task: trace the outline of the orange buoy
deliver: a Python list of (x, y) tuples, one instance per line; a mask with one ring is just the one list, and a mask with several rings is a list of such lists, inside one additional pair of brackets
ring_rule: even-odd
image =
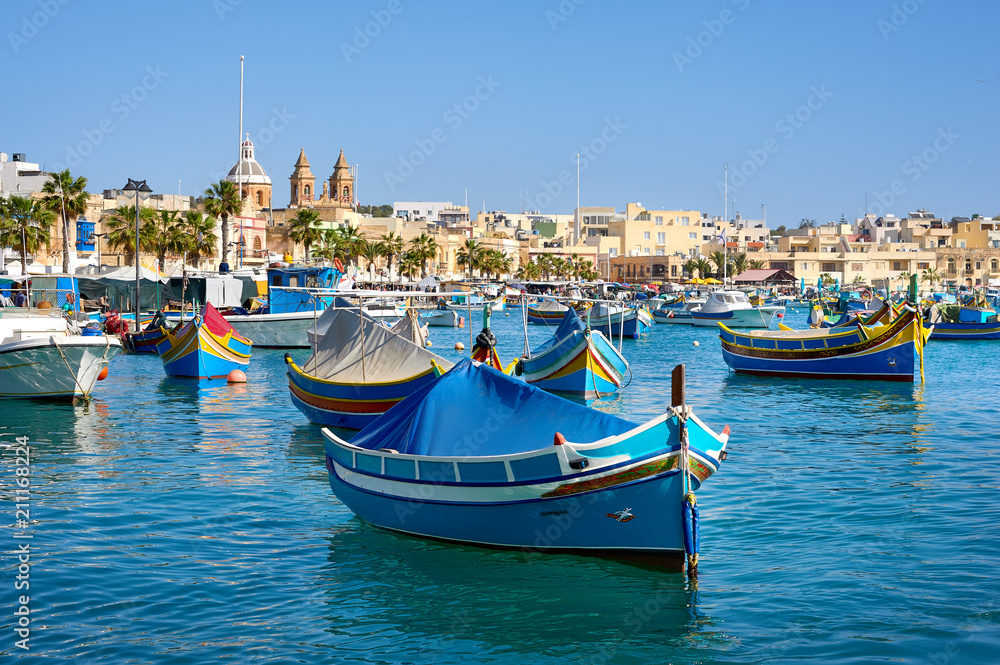
[(97, 377), (97, 381), (104, 380), (108, 375), (108, 367), (105, 365), (100, 371)]
[(464, 350), (464, 344), (461, 342), (456, 342), (455, 347), (454, 345), (455, 350), (460, 351)]
[(464, 317), (461, 317), (461, 315), (458, 319), (458, 327), (460, 328), (464, 328)]
[(246, 375), (243, 371), (238, 369), (233, 369), (227, 376), (227, 381), (230, 383), (246, 383), (247, 379)]

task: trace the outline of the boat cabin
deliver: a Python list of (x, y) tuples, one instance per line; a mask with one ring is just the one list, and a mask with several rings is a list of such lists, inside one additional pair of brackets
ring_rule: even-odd
[(323, 309), (330, 304), (331, 296), (316, 298), (314, 293), (303, 289), (336, 289), (343, 273), (335, 268), (325, 267), (290, 267), (286, 268), (269, 268), (267, 272), (268, 294), (268, 313), (285, 313)]

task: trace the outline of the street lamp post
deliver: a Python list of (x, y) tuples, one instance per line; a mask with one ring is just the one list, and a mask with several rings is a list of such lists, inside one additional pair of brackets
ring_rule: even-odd
[(135, 254), (134, 264), (135, 274), (134, 322), (136, 333), (139, 329), (140, 311), (140, 276), (139, 251), (140, 229), (140, 208), (141, 202), (147, 199), (152, 192), (145, 180), (137, 181), (129, 178), (127, 184), (123, 189), (129, 199), (135, 198), (135, 209), (136, 213), (134, 246)]
[(109, 234), (105, 233), (93, 233), (92, 237), (96, 239), (98, 258), (98, 272), (100, 275), (100, 269), (102, 265), (101, 244), (101, 239)]

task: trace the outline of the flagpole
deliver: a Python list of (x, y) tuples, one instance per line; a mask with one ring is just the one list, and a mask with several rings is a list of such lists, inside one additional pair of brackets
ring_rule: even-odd
[(726, 237), (728, 226), (728, 164), (724, 164), (724, 185), (725, 197), (724, 204), (723, 227), (722, 236), (724, 260), (724, 273), (723, 286), (725, 286), (727, 275)]

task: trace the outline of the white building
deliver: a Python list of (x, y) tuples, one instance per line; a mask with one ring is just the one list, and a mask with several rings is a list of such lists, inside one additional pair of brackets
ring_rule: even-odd
[(403, 218), (407, 221), (423, 221), (431, 223), (439, 223), (463, 225), (467, 225), (469, 221), (468, 209), (464, 206), (457, 206), (451, 202), (440, 202), (413, 201), (409, 202), (393, 202), (393, 216)]
[(41, 170), (39, 164), (27, 162), (25, 153), (14, 153), (9, 157), (7, 153), (0, 152), (0, 197), (5, 197), (11, 194), (25, 195), (35, 192), (40, 192), (45, 184), (50, 178), (50, 174)]

